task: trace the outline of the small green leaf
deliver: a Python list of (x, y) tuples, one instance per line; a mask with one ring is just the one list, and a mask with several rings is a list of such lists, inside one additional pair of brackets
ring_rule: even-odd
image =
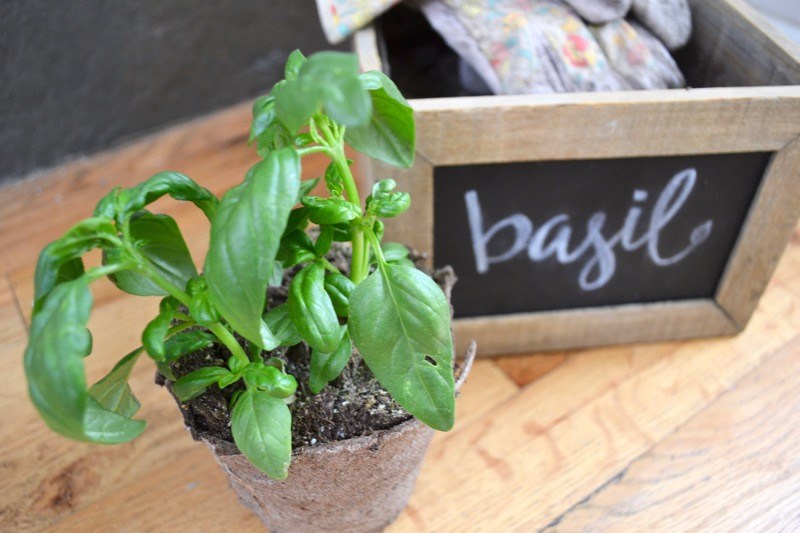
[(287, 148), (271, 153), (267, 159), (253, 166), (244, 182), (227, 193), (220, 204), (217, 219), (212, 223), (210, 245), (205, 265), (205, 275), (212, 303), (237, 332), (263, 349), (272, 349), (279, 344), (261, 318), (265, 307), (266, 291), (282, 235), (299, 191), (300, 166), (299, 157), (294, 149)]
[(275, 479), (286, 479), (291, 458), (291, 415), (288, 407), (283, 401), (257, 389), (247, 389), (240, 394), (233, 405), (231, 420), (231, 428), (235, 443), (239, 449), (258, 469)]
[(317, 110), (321, 104), (321, 87), (309, 83), (305, 83), (300, 79), (293, 79), (281, 84), (277, 84), (273, 90), (276, 103), (276, 115), (290, 135), (294, 136), (300, 128)]
[(363, 126), (348, 128), (345, 133), (345, 141), (356, 150), (391, 165), (409, 168), (413, 163), (415, 152), (415, 128), (412, 108), (402, 96), (392, 81), (385, 75), (377, 71), (371, 71), (361, 74), (361, 82), (369, 92), (372, 110), (369, 122)]
[(181, 356), (193, 353), (199, 350), (210, 347), (217, 342), (217, 338), (209, 332), (199, 329), (195, 329), (177, 333), (165, 341), (165, 362), (171, 362), (176, 360)]
[(352, 349), (350, 337), (348, 333), (344, 332), (342, 339), (336, 349), (333, 353), (325, 353), (312, 349), (309, 382), (309, 387), (312, 393), (317, 394), (323, 389), (325, 385), (337, 378), (346, 365), (350, 358)]
[[(177, 287), (183, 288), (192, 277), (197, 275), (197, 271), (188, 248), (174, 219), (168, 215), (151, 213), (147, 211), (139, 211), (130, 219), (130, 230), (131, 238), (139, 243), (139, 251), (152, 265), (158, 273)], [(147, 277), (133, 270), (125, 270), (108, 277), (121, 289), (130, 294), (142, 296), (166, 296), (167, 292)], [(104, 253), (104, 262), (113, 264), (119, 261), (119, 250), (113, 249)]]
[(335, 163), (330, 163), (326, 169), (325, 176), (326, 187), (333, 198), (343, 198), (344, 188), (344, 180), (338, 167)]
[(322, 178), (314, 178), (301, 181), (300, 185), (300, 189), (297, 200), (299, 202), (312, 191), (317, 186), (321, 179)]
[(83, 220), (76, 224), (59, 239), (47, 245), (40, 254), (37, 263), (34, 278), (34, 300), (38, 306), (60, 281), (68, 281), (78, 277), (78, 272), (83, 269), (82, 263), (79, 258), (85, 253), (94, 248), (109, 245), (111, 240), (116, 238), (116, 231), (112, 221), (106, 218), (95, 217)]
[(304, 231), (308, 224), (309, 209), (303, 206), (298, 208), (293, 209), (290, 213), (284, 233), (284, 236), (293, 230), (297, 229)]
[(107, 375), (89, 388), (89, 394), (105, 409), (121, 415), (126, 418), (130, 418), (140, 409), (140, 404), (133, 394), (128, 382), (132, 370), (144, 348), (140, 347), (123, 357)]
[(285, 373), (273, 366), (255, 362), (249, 364), (244, 371), (244, 379), (247, 387), (261, 390), (268, 393), (276, 398), (283, 399), (290, 397), (295, 393), (297, 386), (297, 382), (294, 376)]
[(271, 271), (269, 280), (268, 285), (270, 286), (277, 287), (282, 285), (284, 274), (284, 266), (282, 261), (275, 260)]
[(169, 195), (175, 200), (192, 202), (201, 209), (208, 219), (213, 222), (216, 212), (218, 200), (211, 191), (202, 187), (185, 175), (175, 172), (167, 171), (156, 174), (146, 181), (139, 184), (132, 188), (120, 192), (126, 199), (123, 207), (125, 214), (132, 214), (141, 210), (146, 206), (165, 195)]
[(180, 377), (173, 385), (173, 392), (179, 398), (181, 402), (186, 402), (196, 397), (205, 392), (208, 387), (217, 382), (222, 378), (231, 374), (228, 369), (220, 367), (204, 367)]
[(311, 347), (326, 353), (332, 353), (339, 344), (342, 333), (335, 310), (330, 297), (324, 289), (324, 266), (320, 263), (311, 263), (297, 273), (290, 284), (288, 302), (289, 313), (293, 322), (303, 338)]
[(330, 273), (326, 275), (324, 285), (326, 291), (330, 297), (337, 315), (341, 317), (347, 317), (349, 314), (349, 298), (356, 285), (347, 277), (339, 273)]
[(217, 323), (221, 320), (221, 315), (211, 302), (208, 293), (208, 286), (204, 277), (195, 277), (190, 280), (187, 289), (190, 296), (190, 300), (188, 308), (191, 316), (197, 323), (203, 326), (210, 326)]
[(56, 286), (33, 313), (29, 334), (29, 342), (24, 355), (24, 364), (31, 399), (47, 425), (53, 430), (65, 436), (78, 440), (106, 443), (126, 442), (138, 436), (144, 430), (144, 422), (131, 419), (104, 408), (87, 390), (83, 366), (85, 358), (91, 350), (91, 336), (86, 327), (92, 305), (92, 297), (88, 287), (88, 278), (82, 277)]
[(334, 228), (329, 225), (324, 225), (320, 227), (320, 232), (314, 245), (314, 249), (316, 256), (321, 257), (328, 253), (332, 244), (334, 233)]
[(450, 309), (442, 290), (426, 275), (415, 269), (388, 264), (383, 265), (355, 288), (350, 299), (349, 330), (354, 342), (366, 363), (379, 381), (406, 410), (434, 429), (445, 431), (451, 429), (454, 421), (454, 382), (452, 366), (453, 348), (450, 330)]
[(251, 142), (264, 134), (269, 127), (275, 122), (275, 100), (273, 95), (263, 96), (256, 99), (253, 106), (253, 119), (251, 125), (249, 141)]
[(177, 310), (180, 303), (174, 298), (169, 296), (161, 300), (158, 315), (145, 326), (142, 336), (142, 344), (148, 355), (158, 362), (163, 362), (166, 355), (164, 344), (172, 318)]
[(286, 234), (282, 237), (279, 250), (276, 257), (280, 260), (285, 268), (290, 268), (298, 264), (315, 259), (317, 256), (314, 245), (309, 236), (303, 231), (296, 229)]
[(361, 215), (359, 207), (341, 198), (324, 198), (312, 196), (306, 196), (301, 201), (309, 210), (309, 217), (312, 222), (321, 225), (332, 225), (350, 221), (355, 219)]
[(288, 80), (293, 80), (297, 78), (301, 68), (307, 60), (300, 50), (296, 48), (288, 57), (285, 67), (285, 78)]
[(405, 192), (392, 192), (396, 186), (395, 180), (391, 179), (383, 179), (373, 185), (372, 193), (366, 200), (366, 205), (367, 213), (383, 218), (388, 218), (396, 216), (409, 208), (411, 200), (409, 194)]
[(381, 247), (384, 258), (387, 262), (395, 262), (408, 257), (409, 253), (409, 249), (405, 246), (399, 243), (393, 242), (386, 243), (382, 243)]
[(371, 103), (368, 93), (363, 87), (359, 78), (359, 67), (358, 58), (355, 54), (329, 51), (314, 53), (302, 67), (298, 81), (308, 85), (320, 88), (320, 94), (325, 113), (335, 121), (348, 127), (354, 127), (366, 124), (369, 119), (371, 108)]
[(280, 346), (292, 346), (301, 342), (302, 338), (299, 332), (290, 317), (287, 304), (282, 304), (270, 310), (262, 317), (280, 343)]

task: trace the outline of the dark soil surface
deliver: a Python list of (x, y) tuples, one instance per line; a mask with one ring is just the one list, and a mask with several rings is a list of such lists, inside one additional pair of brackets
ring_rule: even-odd
[[(290, 405), (293, 422), (293, 447), (310, 446), (362, 436), (378, 430), (390, 428), (411, 417), (378, 382), (356, 351), (340, 376), (328, 385), (317, 395), (312, 394), (308, 387), (310, 356), (309, 347), (304, 343), (295, 346), (262, 353), (264, 358), (279, 357), (286, 363), (286, 371), (297, 378), (298, 387), (294, 400)], [(200, 396), (184, 404), (178, 401), (186, 423), (193, 429), (193, 433), (233, 443), (230, 425), (229, 399), (241, 385), (236, 384), (221, 390), (215, 385)], [(176, 378), (204, 366), (225, 366), (229, 353), (221, 344), (180, 358), (171, 367)], [(274, 307), (286, 301), (288, 284), (298, 269), (286, 272), (282, 287), (269, 287), (268, 308)], [(348, 271), (349, 249), (335, 244), (328, 257), (344, 274)], [(156, 382), (169, 388), (169, 380), (158, 374)]]

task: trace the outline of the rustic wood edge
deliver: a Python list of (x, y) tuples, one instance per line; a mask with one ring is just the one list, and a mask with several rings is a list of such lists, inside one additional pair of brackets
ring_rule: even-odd
[(745, 327), (753, 313), (790, 239), (800, 214), (800, 137), (798, 137), (773, 156), (761, 185), (755, 197), (717, 291), (716, 300), (741, 330)]
[(725, 311), (712, 299), (696, 299), (694, 300), (622, 305), (559, 311), (514, 314), (485, 317), (456, 319), (453, 326), (457, 353), (464, 352), (472, 339), (477, 340), (479, 356), (491, 356), (631, 343), (661, 341), (732, 335), (740, 331)]

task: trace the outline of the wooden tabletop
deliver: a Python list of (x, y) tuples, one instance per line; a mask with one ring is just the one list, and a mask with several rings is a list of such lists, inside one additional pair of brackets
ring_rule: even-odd
[[(738, 337), (617, 347), (479, 360), (458, 404), (456, 429), (435, 437), (409, 506), (389, 531), (602, 531), (685, 530), (746, 531), (800, 530), (800, 226), (746, 331)], [(111, 447), (72, 442), (51, 432), (39, 419), (27, 397), (22, 362), (32, 298), (32, 279), (38, 250), (92, 210), (94, 203), (114, 185), (129, 186), (162, 169), (178, 169), (218, 193), (239, 181), (256, 158), (245, 142), (250, 106), (240, 106), (202, 120), (185, 124), (119, 149), (65, 165), (0, 190), (0, 449), (0, 531), (39, 530), (76, 531), (258, 531), (261, 523), (240, 504), (205, 447), (192, 441), (171, 398), (153, 383), (154, 367), (149, 360), (139, 363), (131, 382), (149, 426), (133, 443)], [(94, 352), (87, 360), (90, 383), (105, 373), (125, 352), (138, 345), (141, 330), (157, 309), (157, 300), (122, 295), (108, 283), (96, 283), (93, 319)], [(200, 212), (188, 205), (161, 201), (155, 207), (176, 217), (196, 258), (203, 258), (207, 245), (207, 225)], [(306, 163), (306, 177), (322, 174), (322, 160)]]

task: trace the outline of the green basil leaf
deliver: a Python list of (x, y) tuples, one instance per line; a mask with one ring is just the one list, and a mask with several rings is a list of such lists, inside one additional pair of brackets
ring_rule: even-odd
[(349, 334), (345, 331), (339, 344), (333, 353), (325, 353), (312, 349), (309, 382), (309, 387), (312, 393), (317, 394), (323, 389), (325, 385), (338, 377), (350, 359), (352, 348)]
[(279, 250), (276, 257), (280, 260), (285, 268), (290, 268), (298, 264), (316, 259), (316, 254), (314, 246), (309, 236), (303, 231), (297, 229), (288, 233), (282, 237)]
[(89, 394), (105, 409), (121, 415), (126, 418), (130, 418), (140, 409), (140, 403), (133, 394), (128, 382), (132, 370), (144, 348), (140, 347), (123, 357), (107, 375), (89, 388)]
[[(162, 214), (153, 214), (147, 211), (140, 211), (130, 218), (130, 232), (132, 239), (139, 242), (139, 252), (146, 257), (160, 275), (179, 288), (184, 288), (189, 280), (198, 274), (188, 248), (177, 224), (172, 217)], [(132, 270), (124, 270), (109, 276), (116, 286), (127, 293), (142, 296), (165, 296), (167, 292), (144, 275)], [(104, 253), (104, 263), (116, 263), (119, 259), (119, 250), (113, 249)]]
[(328, 253), (332, 244), (334, 233), (334, 227), (327, 225), (320, 226), (320, 232), (314, 245), (314, 249), (317, 256), (321, 257)]
[(330, 163), (326, 169), (325, 176), (326, 187), (333, 198), (343, 198), (344, 190), (344, 180), (338, 167), (335, 163)]
[(161, 313), (148, 323), (143, 331), (141, 340), (143, 345), (149, 356), (157, 362), (161, 362), (165, 361), (165, 339), (169, 329), (173, 313)]
[(400, 167), (410, 167), (413, 163), (415, 152), (415, 128), (412, 108), (402, 96), (392, 81), (382, 73), (377, 71), (371, 71), (361, 74), (361, 82), (369, 92), (372, 110), (369, 122), (359, 127), (348, 128), (345, 133), (345, 141), (356, 150), (388, 164)]
[(347, 317), (349, 314), (349, 298), (356, 285), (347, 277), (339, 273), (330, 273), (325, 277), (324, 288), (330, 297), (337, 315), (341, 317)]
[(366, 363), (379, 381), (405, 409), (432, 428), (444, 431), (451, 429), (454, 421), (454, 384), (452, 364), (453, 347), (450, 329), (450, 309), (442, 290), (426, 275), (415, 269), (388, 264), (384, 265), (356, 287), (350, 297), (349, 329), (354, 342)]
[(117, 212), (117, 199), (123, 187), (118, 186), (113, 188), (110, 192), (100, 199), (96, 205), (93, 213), (93, 217), (107, 218), (112, 220), (116, 218)]
[(309, 217), (311, 221), (319, 225), (332, 225), (350, 221), (357, 218), (361, 215), (360, 208), (346, 200), (339, 198), (324, 198), (313, 196), (306, 196), (301, 201), (303, 205), (309, 208)]
[(241, 452), (260, 470), (275, 479), (286, 479), (291, 458), (291, 415), (288, 407), (283, 401), (257, 389), (247, 389), (238, 396), (233, 406), (231, 418), (231, 428), (235, 443)]
[(205, 290), (197, 293), (192, 296), (188, 307), (190, 314), (198, 324), (205, 326), (209, 326), (220, 321), (221, 317), (219, 312), (211, 302), (208, 294)]
[(392, 192), (396, 186), (395, 180), (391, 179), (384, 179), (374, 183), (372, 190), (372, 194), (365, 200), (367, 213), (384, 218), (388, 218), (396, 216), (409, 208), (411, 200), (409, 194), (404, 192)]
[(275, 121), (270, 125), (260, 134), (256, 140), (257, 152), (260, 157), (265, 158), (272, 152), (285, 148), (293, 146), (293, 136), (282, 123)]
[(165, 352), (164, 360), (169, 363), (174, 361), (184, 355), (190, 354), (202, 349), (210, 347), (218, 341), (216, 337), (207, 331), (199, 329), (195, 329), (177, 333), (166, 340), (164, 348)]
[(297, 386), (297, 382), (294, 376), (285, 373), (273, 366), (255, 362), (249, 364), (247, 368), (244, 372), (244, 378), (247, 388), (252, 389), (258, 389), (268, 393), (276, 398), (283, 399), (290, 397), (295, 393)]
[(284, 236), (296, 229), (304, 231), (308, 224), (309, 209), (305, 207), (294, 208), (290, 213), (284, 233)]
[(352, 241), (352, 226), (348, 223), (332, 224), (331, 226), (335, 229), (334, 230), (333, 240), (336, 242), (348, 242)]
[(321, 95), (322, 87), (308, 83), (304, 83), (302, 79), (294, 79), (276, 85), (273, 91), (276, 101), (276, 115), (288, 132), (293, 137), (297, 132), (317, 110), (321, 103)]
[(128, 418), (104, 408), (87, 390), (83, 366), (83, 361), (91, 349), (91, 336), (86, 327), (92, 305), (92, 297), (88, 287), (88, 278), (82, 277), (56, 286), (44, 300), (40, 308), (34, 311), (29, 332), (29, 342), (24, 355), (24, 362), (30, 397), (46, 424), (55, 431), (65, 436), (78, 440), (106, 443), (126, 442), (139, 435), (144, 430), (144, 422)]
[(185, 175), (176, 172), (166, 171), (157, 174), (132, 188), (120, 192), (126, 199), (123, 208), (125, 213), (131, 214), (140, 211), (144, 207), (165, 195), (169, 195), (175, 200), (192, 202), (201, 209), (208, 219), (213, 222), (217, 208), (218, 200), (211, 191), (202, 187)]
[(387, 262), (395, 262), (408, 257), (409, 253), (409, 249), (405, 246), (399, 243), (393, 242), (386, 243), (382, 243), (381, 247), (384, 258)]
[(233, 328), (249, 341), (264, 349), (272, 349), (279, 344), (261, 318), (265, 307), (266, 291), (282, 235), (299, 190), (300, 174), (299, 157), (294, 149), (286, 148), (269, 154), (268, 158), (253, 167), (244, 182), (227, 193), (220, 203), (217, 219), (212, 223), (210, 244), (205, 266), (205, 277), (208, 284), (211, 301)]
[(181, 402), (186, 402), (196, 397), (205, 392), (208, 387), (217, 382), (222, 378), (232, 374), (228, 369), (221, 367), (204, 367), (180, 377), (173, 385), (173, 392), (179, 398)]
[(311, 347), (326, 353), (332, 353), (339, 344), (342, 332), (330, 297), (324, 289), (324, 266), (320, 263), (311, 263), (298, 272), (292, 280), (289, 288), (288, 307), (291, 318), (303, 338)]
[(300, 202), (302, 198), (309, 194), (318, 184), (322, 178), (315, 178), (301, 181), (299, 194), (298, 195), (297, 201)]
[(249, 142), (251, 142), (264, 134), (267, 129), (275, 122), (275, 98), (271, 95), (258, 97), (253, 105), (253, 118), (250, 131)]
[(304, 84), (319, 88), (321, 100), (326, 114), (335, 121), (348, 127), (362, 126), (369, 120), (371, 109), (371, 103), (368, 93), (363, 87), (359, 78), (359, 65), (358, 58), (355, 54), (329, 51), (314, 53), (302, 67), (298, 80)]
[(301, 342), (302, 338), (299, 332), (290, 317), (287, 304), (282, 304), (270, 310), (263, 316), (263, 319), (280, 343), (280, 346), (292, 346)]
[(37, 262), (34, 279), (34, 300), (38, 306), (60, 281), (78, 278), (77, 273), (83, 269), (79, 257), (93, 248), (105, 246), (110, 239), (115, 239), (117, 234), (112, 221), (106, 218), (95, 217), (81, 221), (75, 225), (60, 238), (47, 245), (40, 254)]
[(285, 78), (288, 80), (293, 80), (297, 78), (301, 68), (307, 60), (300, 50), (296, 48), (288, 57), (285, 67)]

